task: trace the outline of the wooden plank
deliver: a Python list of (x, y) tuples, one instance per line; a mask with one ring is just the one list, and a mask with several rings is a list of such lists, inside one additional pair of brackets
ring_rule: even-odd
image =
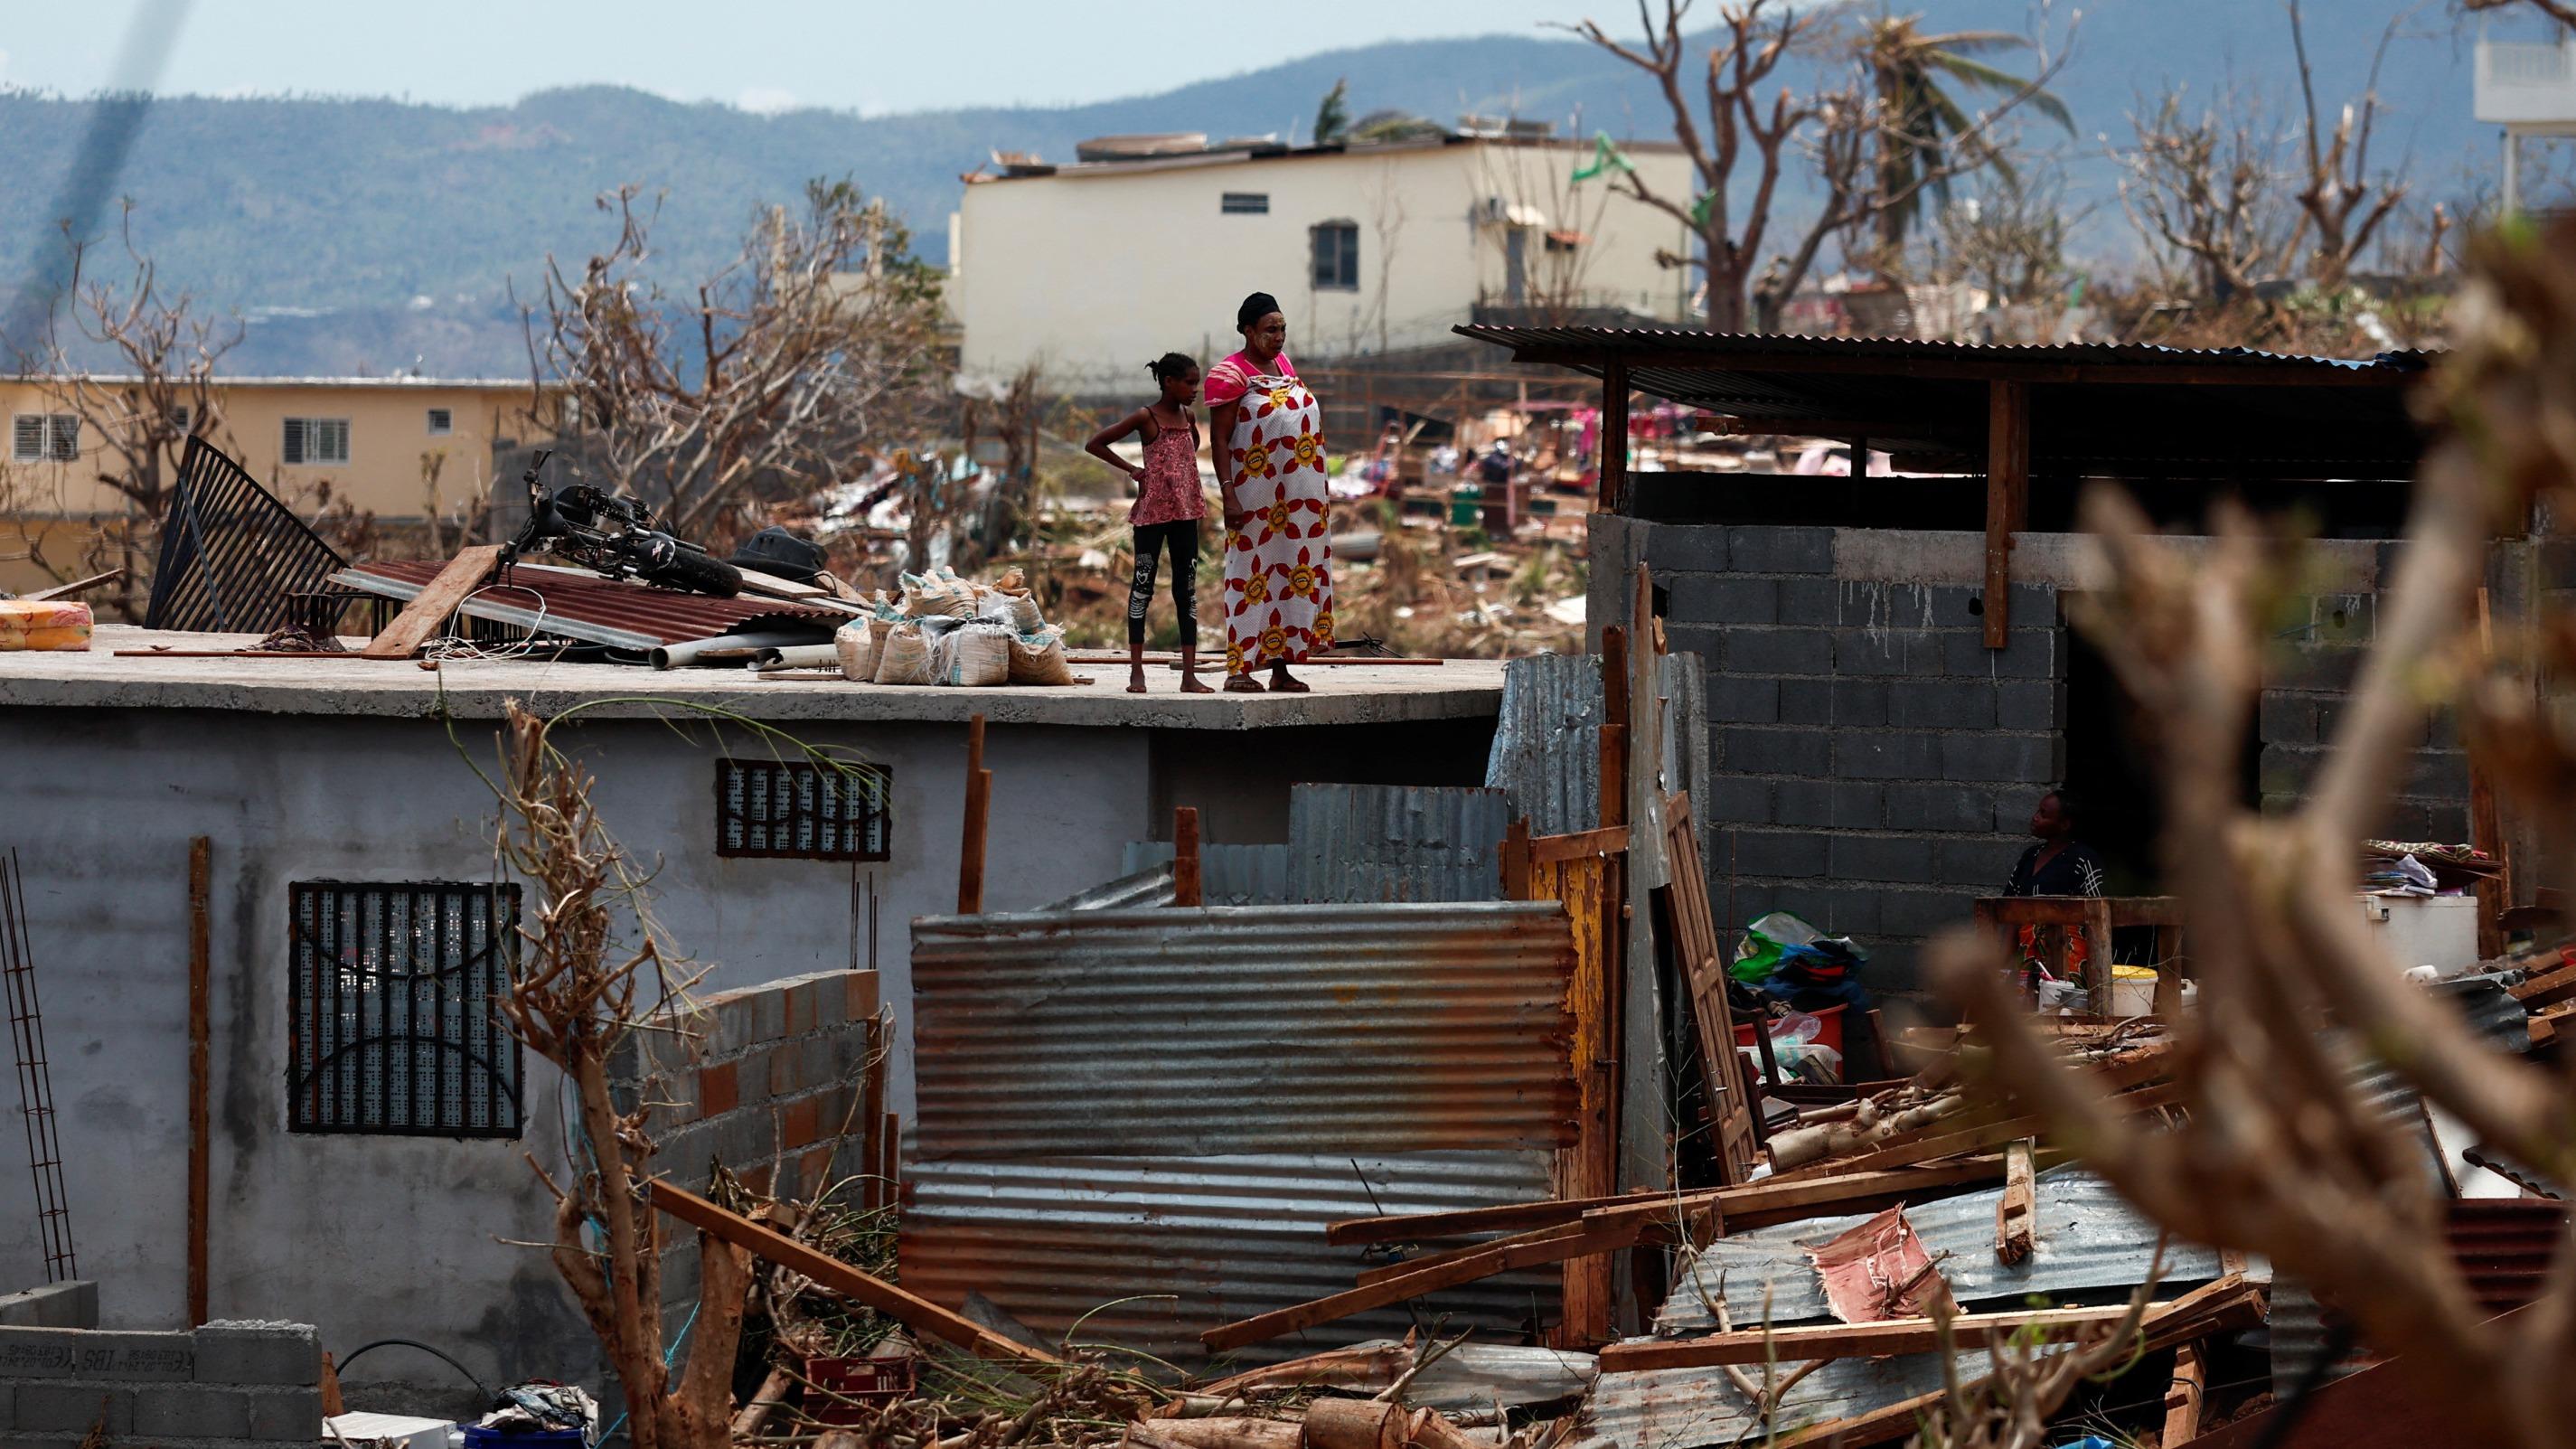
[(1677, 792), (1666, 801), (1667, 846), (1673, 883), (1665, 891), (1675, 928), (1674, 949), (1692, 1005), (1719, 1148), (1718, 1157), (1726, 1186), (1746, 1182), (1754, 1164), (1755, 1139), (1749, 1086), (1736, 1048), (1721, 941), (1713, 919), (1687, 795)]
[(1505, 1272), (1559, 1262), (1581, 1254), (1610, 1252), (1637, 1245), (1647, 1230), (1639, 1224), (1623, 1223), (1497, 1247), (1319, 1299), (1213, 1328), (1200, 1334), (1203, 1345), (1213, 1352), (1223, 1352)]
[[(2469, 772), (2469, 821), (2472, 846), (2504, 865), (2502, 876), (2477, 880), (2473, 893), (2477, 902), (2476, 947), (2480, 960), (2496, 960), (2507, 951), (2501, 913), (2512, 904), (2510, 854), (2502, 825), (2500, 808), (2478, 732), (2468, 731), (2466, 743)], [(2493, 641), (2490, 594), (2482, 585), (2476, 592), (2476, 624), (2480, 635), (2481, 657), (2491, 657)]]
[(2187, 1343), (2177, 1349), (2174, 1367), (2165, 1398), (2165, 1415), (2159, 1442), (2160, 1449), (2174, 1449), (2198, 1437), (2200, 1414), (2206, 1387), (2206, 1365), (2197, 1343)]
[(985, 716), (979, 712), (971, 716), (968, 733), (968, 758), (961, 848), (958, 914), (981, 914), (986, 855), (991, 773), (984, 768)]
[(1443, 1267), (1501, 1249), (1511, 1249), (1578, 1236), (1585, 1229), (1581, 1217), (1517, 1233), (1402, 1259), (1354, 1273), (1354, 1286), (1369, 1287), (1395, 1279)]
[[(1562, 902), (1569, 918), (1576, 959), (1565, 998), (1575, 1027), (1568, 1047), (1577, 1095), (1576, 1140), (1558, 1154), (1554, 1186), (1560, 1197), (1586, 1199), (1612, 1194), (1616, 1186), (1617, 1130), (1615, 1116), (1616, 1021), (1612, 1014), (1616, 900), (1610, 891), (1617, 874), (1610, 859), (1595, 853), (1537, 867), (1531, 872), (1533, 893)], [(1560, 1347), (1589, 1347), (1612, 1337), (1615, 1290), (1612, 1262), (1605, 1256), (1591, 1255), (1566, 1260), (1562, 1283)]]
[(125, 569), (117, 568), (20, 596), (27, 601), (48, 601), (73, 598), (92, 589), (123, 577)]
[(2087, 952), (2086, 960), (2088, 1001), (2093, 1014), (2107, 1017), (2112, 1011), (2115, 976), (2112, 943), (2113, 921), (2108, 900), (2095, 898), (2088, 901), (2085, 925)]
[(188, 878), (189, 904), (188, 1022), (189, 1040), (189, 1153), (187, 1167), (186, 1295), (190, 1326), (203, 1326), (209, 1318), (210, 1150), (210, 837), (198, 836), (191, 840)]
[[(1907, 1318), (1856, 1324), (1833, 1323), (1741, 1330), (1682, 1340), (1643, 1340), (1607, 1345), (1600, 1353), (1599, 1370), (1605, 1373), (1927, 1353), (1941, 1348), (1939, 1329), (1930, 1318)], [(1957, 1315), (1949, 1326), (1955, 1350), (1971, 1350), (2010, 1340), (2054, 1342), (2117, 1323), (2129, 1314), (2128, 1304), (2113, 1306)], [(2172, 1303), (2157, 1303), (2149, 1311), (2172, 1308)]]
[(1622, 825), (1599, 828), (1567, 835), (1535, 836), (1528, 841), (1532, 864), (1543, 866), (1594, 856), (1624, 853), (1628, 846), (1627, 829)]
[(2009, 641), (2010, 558), (2014, 535), (2026, 527), (2030, 456), (2030, 416), (2027, 384), (2016, 380), (1999, 379), (1989, 382), (1986, 475), (1985, 562), (1983, 607), (1984, 645), (1989, 649), (2003, 649)]
[(1500, 866), (1502, 895), (1504, 900), (1525, 901), (1541, 898), (1534, 895), (1534, 864), (1530, 823), (1527, 816), (1518, 816), (1510, 822), (1504, 839)]
[(2511, 996), (2529, 1010), (2538, 1010), (2576, 997), (2576, 965), (2571, 965), (2534, 976), (2517, 986), (2508, 989)]
[(1995, 1180), (2003, 1174), (2003, 1156), (1990, 1153), (1949, 1162), (1788, 1182), (1772, 1179), (1744, 1186), (1697, 1192), (1650, 1192), (1346, 1220), (1327, 1225), (1326, 1240), (1334, 1245), (1421, 1241), (1545, 1227), (1609, 1210), (1676, 1217), (1707, 1204), (1716, 1204), (1730, 1223), (1753, 1213), (1798, 1210), (1819, 1216), (1853, 1202), (1880, 1195), (1913, 1193)]
[(794, 581), (763, 572), (734, 565), (741, 577), (743, 590), (750, 593), (793, 600), (822, 600), (839, 598), (832, 591), (818, 584)]
[(662, 1180), (653, 1180), (648, 1189), (654, 1207), (759, 1257), (811, 1279), (818, 1287), (861, 1303), (913, 1329), (990, 1359), (1051, 1366), (1062, 1364), (1060, 1359), (992, 1332), (950, 1310)]
[(1996, 1256), (2003, 1265), (2016, 1265), (2026, 1260), (2035, 1248), (2035, 1140), (2021, 1139), (2005, 1146), (2005, 1186), (1997, 1204)]
[(1195, 807), (1176, 808), (1174, 831), (1175, 852), (1174, 866), (1173, 907), (1197, 908), (1203, 904), (1203, 882), (1198, 813)]
[(1595, 501), (1599, 510), (1607, 514), (1621, 514), (1628, 505), (1628, 438), (1630, 418), (1628, 365), (1624, 360), (1612, 359), (1601, 363), (1602, 394)]
[[(1837, 1172), (1850, 1173), (1917, 1164), (1959, 1154), (1997, 1148), (2018, 1138), (2044, 1134), (2049, 1128), (2044, 1118), (2034, 1113), (1979, 1127), (1896, 1144), (1873, 1152), (1811, 1165), (1776, 1175), (1772, 1180), (1795, 1180)], [(2168, 1104), (2181, 1098), (2178, 1085), (2167, 1083), (2124, 1095), (2118, 1103), (2125, 1110), (2135, 1111)]]
[(1603, 629), (1601, 663), (1604, 692), (1604, 724), (1599, 736), (1598, 803), (1598, 827), (1605, 829), (1624, 827), (1628, 824), (1627, 772), (1631, 709), (1627, 672), (1629, 638), (1625, 627), (1613, 624)]
[(403, 659), (409, 657), (444, 626), (460, 605), (490, 578), (503, 546), (495, 544), (468, 546), (447, 562), (370, 642), (358, 654), (371, 659)]
[[(2201, 385), (2403, 389), (2412, 375), (2394, 368), (2344, 367), (2285, 368), (2178, 363), (2082, 363), (1929, 356), (1905, 357), (1781, 351), (1736, 352), (1688, 348), (1611, 348), (1577, 341), (1514, 347), (1514, 362), (1565, 365), (1599, 377), (1610, 368), (1704, 373), (1834, 374), (1953, 382), (2007, 380), (2040, 383), (2170, 386)], [(1894, 436), (1918, 430), (1921, 425), (1897, 420), (1872, 428)]]

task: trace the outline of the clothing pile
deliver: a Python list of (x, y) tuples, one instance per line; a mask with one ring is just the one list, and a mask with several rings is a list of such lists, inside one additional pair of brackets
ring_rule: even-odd
[(1871, 999), (1857, 979), (1868, 953), (1848, 937), (1831, 937), (1792, 912), (1772, 912), (1751, 923), (1739, 941), (1729, 974), (1765, 999), (1782, 1002), (1800, 1012), (1840, 1004), (1862, 1013), (1871, 1008)]
[(2380, 841), (2363, 841), (2361, 848), (2364, 869), (2363, 892), (2372, 894), (2449, 895), (2472, 893), (2480, 882), (2501, 876), (2501, 864), (2495, 857), (2468, 844)]
[(1067, 661), (1061, 628), (1047, 624), (1021, 570), (1014, 568), (988, 585), (969, 580), (943, 566), (923, 575), (902, 574), (899, 597), (880, 590), (868, 599), (870, 614), (839, 629), (834, 642), (844, 676), (860, 683), (978, 687), (1005, 685), (1070, 685), (1078, 682)]

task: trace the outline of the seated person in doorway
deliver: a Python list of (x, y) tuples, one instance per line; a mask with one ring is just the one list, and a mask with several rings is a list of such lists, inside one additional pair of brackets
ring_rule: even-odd
[[(2076, 838), (2081, 824), (2081, 804), (2073, 791), (2060, 787), (2044, 795), (2033, 809), (2027, 831), (2036, 840), (2018, 859), (2002, 892), (2005, 897), (2101, 897), (2104, 893), (2104, 873), (2098, 856)], [(2056, 979), (2042, 950), (2041, 932), (2060, 929), (2023, 926), (2018, 933), (2018, 950), (2031, 979)], [(2090, 946), (2083, 928), (2065, 928), (2065, 980), (2084, 982)]]

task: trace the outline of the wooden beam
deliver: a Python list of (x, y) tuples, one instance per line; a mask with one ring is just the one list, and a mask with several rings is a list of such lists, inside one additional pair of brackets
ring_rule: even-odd
[(1595, 505), (1604, 513), (1616, 514), (1624, 512), (1628, 504), (1628, 478), (1629, 388), (1627, 364), (1616, 359), (1601, 364), (1602, 395)]
[(361, 657), (376, 659), (408, 659), (454, 615), (460, 605), (490, 578), (501, 551), (502, 545), (476, 545), (464, 549), (446, 563), (371, 641), (358, 652)]
[(968, 757), (961, 848), (958, 914), (981, 914), (985, 873), (991, 777), (984, 767), (985, 716), (978, 712), (970, 718), (968, 734)]
[(1997, 1204), (1996, 1256), (1999, 1262), (2007, 1266), (2021, 1263), (2030, 1256), (2035, 1246), (2035, 1140), (2023, 1139), (2007, 1144), (2004, 1152), (2005, 1186)]
[(1835, 354), (1687, 349), (1609, 349), (1577, 343), (1514, 348), (1514, 362), (1572, 367), (1597, 378), (1613, 366), (1627, 372), (1642, 369), (1685, 373), (1853, 375), (1967, 383), (2013, 380), (2028, 384), (2373, 388), (2402, 391), (2417, 375), (2390, 368), (2357, 368), (2327, 364), (2298, 368), (2193, 364), (2077, 364), (1935, 357), (1852, 356)]
[(1591, 856), (1623, 853), (1628, 847), (1627, 828), (1623, 825), (1604, 827), (1572, 834), (1534, 837), (1528, 841), (1531, 863), (1535, 865), (1550, 865)]
[(1986, 535), (1983, 613), (1985, 648), (2002, 650), (2009, 642), (2010, 556), (2014, 535), (2026, 528), (2030, 457), (2030, 421), (2028, 385), (2019, 381), (1996, 380), (1988, 384)]
[(1650, 1230), (1643, 1225), (1624, 1222), (1490, 1248), (1411, 1273), (1389, 1277), (1372, 1284), (1207, 1330), (1200, 1335), (1203, 1345), (1212, 1352), (1222, 1352), (1296, 1332), (1376, 1308), (1503, 1273), (1636, 1246)]
[(1198, 811), (1193, 807), (1178, 807), (1175, 812), (1174, 839), (1175, 844), (1173, 906), (1194, 908), (1203, 905), (1203, 878)]
[[(1856, 1156), (1823, 1162), (1776, 1175), (1768, 1181), (1796, 1180), (1829, 1174), (1868, 1171), (1927, 1162), (1954, 1155), (1997, 1148), (2016, 1139), (2044, 1134), (2048, 1129), (2046, 1118), (2033, 1114), (1932, 1137), (1915, 1139)], [(2180, 1100), (2179, 1085), (2168, 1083), (2125, 1094), (2115, 1099), (2115, 1105), (2125, 1111), (2138, 1111)]]
[(1524, 901), (1533, 899), (1533, 874), (1534, 864), (1531, 830), (1528, 816), (1516, 816), (1509, 824), (1502, 847), (1501, 874), (1502, 897), (1506, 900)]
[(1061, 1365), (1060, 1359), (992, 1332), (950, 1310), (662, 1180), (652, 1181), (648, 1191), (654, 1207), (763, 1259), (811, 1279), (820, 1288), (861, 1303), (900, 1323), (986, 1358), (1047, 1366)]
[(2536, 1011), (2576, 997), (2576, 964), (2531, 977), (2520, 985), (2508, 989), (2508, 994), (2530, 1011)]
[(2165, 1416), (2159, 1441), (2160, 1449), (2174, 1449), (2198, 1437), (2200, 1416), (2206, 1385), (2206, 1366), (2198, 1343), (2185, 1343), (2177, 1349), (2174, 1367), (2165, 1398)]
[(190, 1326), (203, 1326), (209, 1319), (210, 1155), (210, 837), (198, 836), (191, 840), (188, 879), (189, 903), (188, 1021), (189, 1041), (189, 1151), (187, 1167), (186, 1295)]
[(1600, 661), (1604, 698), (1604, 721), (1599, 740), (1598, 825), (1602, 829), (1623, 828), (1628, 824), (1627, 778), (1628, 770), (1628, 740), (1633, 704), (1629, 682), (1630, 625), (1611, 624), (1602, 629)]
[[(1933, 1352), (1941, 1347), (1940, 1331), (1932, 1318), (1909, 1318), (1857, 1324), (1834, 1323), (1742, 1330), (1689, 1339), (1662, 1341), (1641, 1340), (1609, 1345), (1600, 1350), (1599, 1369), (1603, 1373), (1897, 1355)], [(2055, 1342), (2120, 1322), (2130, 1313), (2128, 1304), (2114, 1306), (1958, 1315), (1950, 1321), (1950, 1337), (1954, 1350), (1971, 1350), (2006, 1341)], [(2174, 1303), (2156, 1303), (2148, 1311), (2170, 1310)]]
[[(2500, 916), (2512, 903), (2510, 852), (2503, 832), (2499, 803), (2487, 765), (2487, 752), (2480, 747), (2478, 732), (2470, 731), (2466, 742), (2469, 771), (2469, 821), (2472, 845), (2500, 863), (2502, 875), (2478, 880), (2473, 891), (2477, 902), (2476, 947), (2480, 960), (2493, 960), (2504, 957), (2506, 936)], [(2480, 637), (2481, 657), (2492, 657), (2492, 627), (2490, 593), (2483, 585), (2476, 592), (2476, 622)]]

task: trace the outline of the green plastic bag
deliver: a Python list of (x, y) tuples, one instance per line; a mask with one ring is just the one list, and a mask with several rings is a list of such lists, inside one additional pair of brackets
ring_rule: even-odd
[(1772, 912), (1752, 922), (1739, 940), (1729, 973), (1744, 983), (1758, 985), (1768, 977), (1776, 966), (1785, 947), (1810, 944), (1822, 937), (1822, 932), (1802, 918), (1787, 912)]

